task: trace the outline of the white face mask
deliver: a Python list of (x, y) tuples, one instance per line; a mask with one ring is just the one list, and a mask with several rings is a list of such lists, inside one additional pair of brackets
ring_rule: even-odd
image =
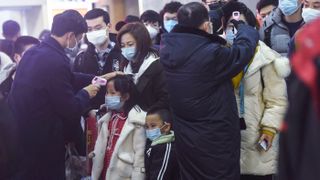
[(310, 8), (303, 8), (302, 11), (302, 16), (305, 22), (308, 23), (313, 20), (314, 20), (319, 17), (320, 17), (320, 10), (318, 10)]
[(74, 47), (70, 47), (70, 38), (67, 42), (67, 46), (66, 49), (68, 53), (75, 53), (77, 50), (78, 44), (78, 42), (75, 36), (75, 42), (76, 42)]
[(151, 39), (153, 39), (158, 35), (159, 31), (155, 28), (149, 25), (146, 25), (146, 27), (150, 35)]
[(107, 30), (108, 29), (103, 29), (99, 30), (86, 33), (88, 41), (94, 45), (97, 46), (101, 45), (106, 42), (106, 41), (108, 38), (108, 34), (109, 34)]

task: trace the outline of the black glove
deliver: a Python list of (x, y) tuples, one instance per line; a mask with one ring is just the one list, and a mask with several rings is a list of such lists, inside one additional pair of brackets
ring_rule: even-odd
[(230, 22), (233, 24), (236, 29), (238, 29), (239, 25), (241, 24), (245, 24), (245, 22), (241, 20), (238, 21), (234, 19), (233, 18)]

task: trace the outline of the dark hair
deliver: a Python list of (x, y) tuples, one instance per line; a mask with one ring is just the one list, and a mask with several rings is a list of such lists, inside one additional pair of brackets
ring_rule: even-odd
[(109, 13), (105, 11), (102, 9), (96, 8), (98, 9), (93, 9), (87, 12), (84, 17), (87, 21), (88, 20), (94, 19), (99, 17), (103, 17), (103, 20), (106, 24), (107, 26), (110, 22), (110, 18)]
[(170, 111), (166, 109), (154, 109), (149, 111), (148, 110), (147, 115), (152, 115), (156, 114), (160, 116), (160, 119), (164, 122), (168, 123), (172, 123), (172, 116)]
[(57, 14), (53, 19), (52, 27), (51, 31), (52, 35), (56, 35), (56, 36), (60, 37), (64, 35), (69, 32), (72, 32), (76, 34), (74, 35), (80, 35), (78, 34), (86, 33), (88, 28), (86, 23), (84, 19), (78, 11), (74, 10), (67, 10), (60, 14)]
[[(249, 25), (253, 27), (258, 27), (257, 19), (256, 18), (254, 14), (244, 3), (238, 2), (236, 2), (240, 4), (236, 7), (239, 7), (239, 9), (234, 9), (235, 11), (239, 11), (240, 13), (240, 14), (244, 15), (245, 18), (248, 24)], [(229, 13), (230, 14), (225, 14), (224, 30), (225, 28), (226, 30), (226, 28), (228, 24), (229, 19), (232, 17), (232, 12), (231, 14)]]
[(192, 2), (182, 6), (179, 10), (177, 16), (178, 20), (178, 24), (184, 26), (188, 27), (197, 28), (203, 23), (206, 21), (209, 21), (209, 18), (208, 11), (203, 4), (202, 4), (198, 2)]
[(39, 36), (39, 40), (42, 41), (51, 35), (51, 34), (50, 30), (45, 29), (42, 31), (41, 32)]
[(16, 21), (10, 20), (4, 22), (2, 27), (3, 33), (3, 35), (7, 38), (11, 38), (15, 36), (20, 32), (20, 28), (19, 24)]
[(272, 5), (276, 7), (277, 7), (279, 2), (277, 1), (279, 0), (261, 0), (257, 3), (256, 8), (258, 11), (259, 13), (261, 9), (267, 6)]
[(164, 8), (162, 9), (161, 13), (162, 17), (165, 13), (177, 13), (179, 9), (182, 5), (181, 3), (176, 1), (172, 1), (172, 2), (165, 4)]
[(131, 63), (132, 67), (133, 73), (137, 73), (141, 65), (146, 57), (151, 53), (157, 56), (158, 56), (158, 52), (152, 48), (152, 41), (149, 34), (147, 29), (146, 28), (142, 23), (138, 22), (133, 22), (135, 23), (129, 23), (122, 27), (119, 32), (117, 36), (117, 40), (119, 45), (121, 45), (121, 39), (123, 35), (128, 33), (132, 35), (136, 42), (136, 48), (135, 63)]
[(14, 44), (14, 53), (20, 54), (21, 55), (25, 50), (26, 46), (31, 45), (35, 45), (40, 43), (41, 42), (37, 39), (31, 36), (22, 36), (18, 38), (17, 39)]
[(141, 22), (153, 22), (151, 23), (158, 22), (160, 26), (161, 24), (161, 18), (160, 14), (155, 11), (151, 10), (148, 10), (144, 12), (140, 17)]
[(113, 82), (114, 82), (114, 86), (115, 90), (121, 93), (121, 95), (123, 95), (127, 93), (129, 94), (129, 98), (125, 103), (123, 108), (125, 113), (128, 114), (131, 109), (137, 104), (136, 97), (136, 91), (132, 76), (128, 75), (117, 75), (109, 80), (108, 79), (108, 83)]
[(119, 31), (125, 24), (135, 22), (139, 22), (140, 20), (138, 16), (131, 15), (127, 15), (125, 19), (123, 21), (119, 21), (116, 25), (115, 27), (116, 31)]

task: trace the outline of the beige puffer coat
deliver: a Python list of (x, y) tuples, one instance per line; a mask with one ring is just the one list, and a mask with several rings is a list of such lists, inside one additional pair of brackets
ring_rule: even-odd
[[(287, 106), (287, 91), (284, 77), (290, 73), (289, 59), (283, 57), (260, 41), (257, 52), (243, 79), (244, 83), (244, 107), (245, 111), (244, 118), (246, 123), (247, 129), (241, 131), (241, 156), (240, 160), (241, 168), (241, 174), (258, 175), (276, 174), (278, 154), (278, 135), (275, 136), (272, 147), (266, 152), (259, 151), (256, 147), (261, 135), (261, 129), (264, 127), (274, 128), (275, 130), (279, 130), (280, 124), (284, 117)], [(237, 99), (238, 108), (240, 111), (240, 105), (239, 88), (234, 91)]]

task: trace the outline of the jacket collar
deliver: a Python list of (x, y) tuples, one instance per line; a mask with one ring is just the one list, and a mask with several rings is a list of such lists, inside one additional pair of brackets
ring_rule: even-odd
[(184, 26), (177, 24), (171, 32), (176, 33), (185, 33), (198, 35), (204, 37), (208, 39), (212, 42), (218, 43), (224, 45), (226, 45), (226, 40), (222, 38), (216, 34), (209, 34), (206, 32), (199, 29)]
[(60, 45), (58, 41), (53, 38), (54, 37), (49, 36), (49, 37), (45, 39), (42, 43), (48, 46), (56, 51), (62, 55), (68, 58), (69, 59), (66, 54), (63, 47)]

